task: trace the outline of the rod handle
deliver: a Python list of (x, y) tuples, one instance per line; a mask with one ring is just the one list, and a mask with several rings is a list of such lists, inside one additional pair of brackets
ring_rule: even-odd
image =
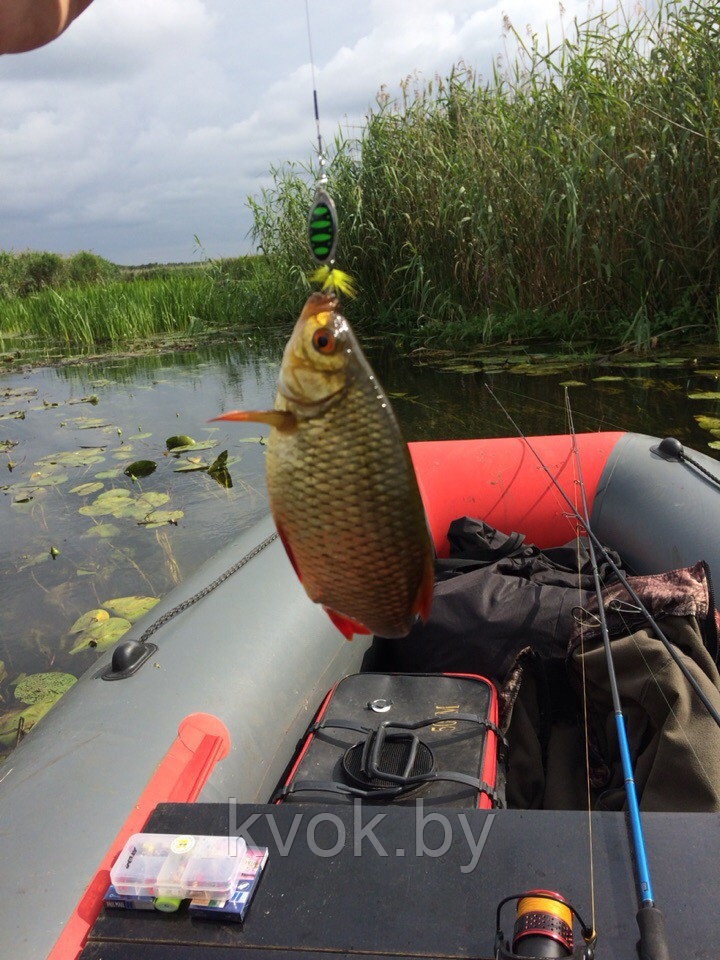
[(661, 911), (656, 906), (642, 906), (636, 915), (640, 934), (640, 938), (637, 947), (640, 960), (671, 960), (669, 948), (666, 937), (664, 917)]

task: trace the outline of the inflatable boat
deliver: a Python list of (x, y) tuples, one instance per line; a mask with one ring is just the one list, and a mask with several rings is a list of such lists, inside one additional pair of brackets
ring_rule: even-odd
[[(152, 626), (140, 658), (126, 645), (122, 654), (104, 654), (21, 743), (0, 771), (0, 955), (15, 960), (77, 957), (101, 908), (110, 865), (129, 835), (139, 830), (159, 803), (180, 802), (267, 804), (284, 776), (327, 691), (345, 675), (373, 669), (372, 637), (345, 641), (320, 609), (307, 600), (268, 517), (213, 559), (135, 625), (137, 640)], [(693, 465), (655, 438), (629, 433), (578, 434), (577, 441), (594, 531), (600, 540), (619, 553), (627, 570), (639, 574), (669, 570), (705, 560), (716, 582), (720, 582), (720, 490), (710, 476), (720, 474), (718, 462), (691, 450)], [(575, 523), (554, 486), (519, 438), (414, 443), (410, 447), (437, 553), (447, 555), (446, 533), (451, 520), (468, 514), (508, 533), (518, 531), (541, 549), (558, 545), (575, 536)], [(717, 815), (649, 815), (649, 842), (657, 841), (656, 886), (666, 898), (671, 943), (689, 944), (684, 956), (716, 958), (718, 948), (715, 894), (720, 841)], [(558, 838), (575, 830), (583, 815), (535, 811), (536, 821), (515, 811), (500, 811), (513, 826), (515, 849), (529, 851), (528, 837), (547, 830), (547, 856)], [(530, 438), (533, 446), (567, 494), (575, 497), (575, 471), (571, 440), (567, 435)], [(631, 874), (624, 860), (607, 903), (626, 893), (633, 899)], [(233, 566), (237, 571), (200, 600), (163, 619)], [(598, 842), (614, 857), (617, 826), (601, 828)], [(677, 910), (677, 890), (692, 886), (692, 904)], [(630, 936), (632, 912), (614, 928)]]

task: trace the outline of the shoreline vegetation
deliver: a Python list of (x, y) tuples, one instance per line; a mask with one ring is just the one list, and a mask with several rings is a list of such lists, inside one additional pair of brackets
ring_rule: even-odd
[[(506, 52), (488, 80), (459, 62), (447, 78), (407, 78), (396, 100), (382, 91), (358, 136), (338, 131), (330, 154), (329, 189), (336, 202), (340, 226), (339, 266), (355, 276), (360, 294), (346, 309), (363, 333), (412, 347), (456, 347), (538, 339), (553, 340), (559, 348), (646, 351), (684, 341), (718, 345), (720, 341), (720, 0), (663, 3), (653, 12), (604, 12), (580, 24), (566, 24), (564, 38), (554, 47), (535, 35), (522, 35), (505, 20)], [(86, 252), (65, 260), (52, 253), (0, 254), (0, 341), (13, 334), (51, 339), (71, 346), (120, 341), (172, 332), (189, 335), (247, 324), (289, 324), (307, 292), (311, 264), (305, 241), (306, 220), (316, 169), (291, 163), (272, 171), (272, 185), (250, 201), (257, 255), (192, 264), (120, 268)]]

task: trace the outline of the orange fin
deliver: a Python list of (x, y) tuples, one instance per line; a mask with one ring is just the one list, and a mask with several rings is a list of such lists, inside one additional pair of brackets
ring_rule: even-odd
[(280, 539), (284, 547), (289, 560), (301, 584), (303, 581), (298, 566), (291, 548), (284, 532), (280, 525), (276, 521), (276, 528)]
[(433, 597), (434, 581), (433, 568), (432, 563), (428, 564), (415, 601), (412, 612), (419, 614), (423, 622), (427, 622), (430, 612)]
[(322, 606), (331, 621), (349, 642), (355, 634), (370, 634), (370, 631), (362, 625), (324, 606)]
[(212, 417), (210, 422), (217, 421), (226, 421), (259, 422), (268, 424), (280, 430), (285, 431), (294, 429), (297, 423), (295, 415), (289, 411), (275, 409), (267, 411), (232, 411), (213, 418)]

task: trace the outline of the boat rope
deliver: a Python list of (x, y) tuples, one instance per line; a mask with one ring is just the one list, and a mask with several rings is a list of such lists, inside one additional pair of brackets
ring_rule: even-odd
[(720, 715), (708, 698), (656, 621), (614, 560), (611, 554), (598, 539), (591, 527), (589, 519), (585, 522), (567, 495), (505, 406), (486, 381), (485, 387), (498, 405), (559, 493), (573, 514), (583, 527), (589, 540), (611, 568), (616, 577), (647, 621), (654, 632), (716, 724), (720, 729)]
[(676, 438), (670, 437), (665, 437), (654, 450), (665, 459), (670, 460), (676, 460), (680, 462), (689, 464), (702, 475), (716, 485), (720, 487), (720, 478), (707, 469), (697, 460), (685, 453), (683, 445)]
[(138, 643), (144, 643), (159, 629), (178, 615), (201, 600), (217, 588), (254, 558), (263, 550), (279, 537), (275, 531), (263, 540), (253, 549), (198, 592), (174, 607), (158, 618), (143, 632), (139, 639)]

